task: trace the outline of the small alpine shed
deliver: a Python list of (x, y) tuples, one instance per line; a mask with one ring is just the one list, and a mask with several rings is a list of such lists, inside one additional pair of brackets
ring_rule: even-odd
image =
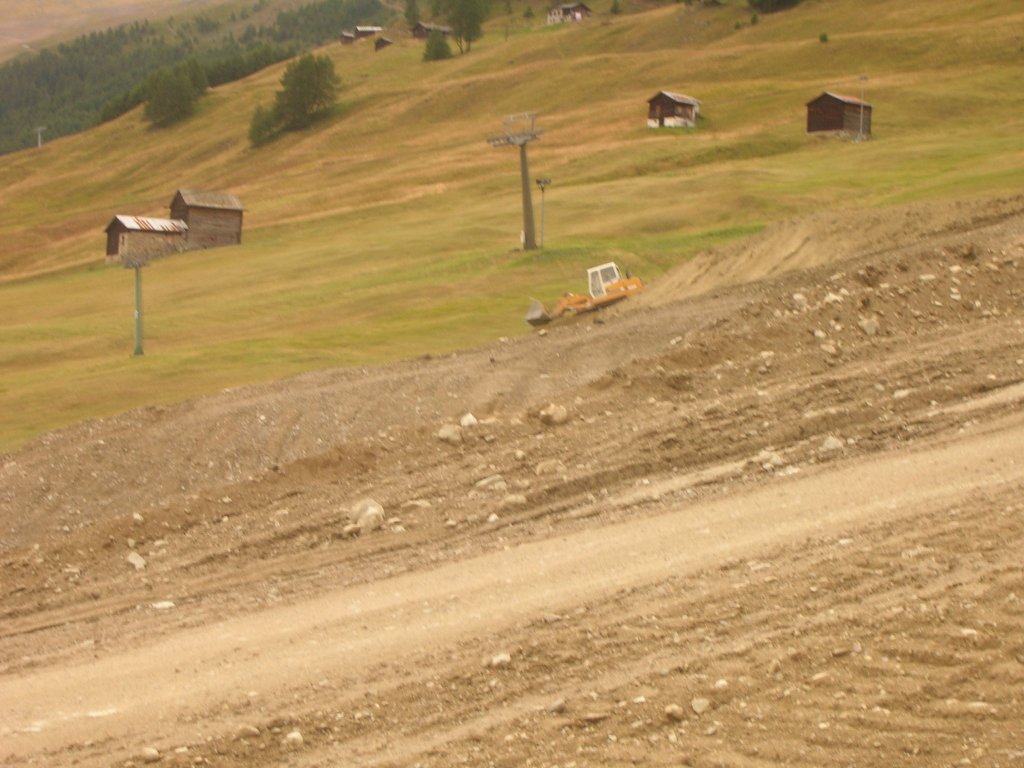
[(546, 23), (549, 25), (554, 24), (581, 21), (591, 15), (591, 9), (582, 2), (573, 2), (560, 4), (548, 11)]
[(858, 136), (867, 137), (871, 136), (872, 106), (859, 98), (828, 92), (824, 93), (807, 103), (807, 133), (843, 133)]
[(419, 22), (411, 28), (411, 33), (414, 38), (419, 39), (428, 39), (433, 32), (439, 32), (442, 36), (447, 37), (452, 36), (452, 28), (448, 26), (431, 24), (429, 23)]
[(648, 101), (649, 106), (647, 124), (649, 128), (670, 127), (694, 127), (700, 108), (700, 101), (682, 94), (665, 91), (660, 91)]
[(123, 215), (116, 215), (106, 228), (107, 241), (106, 254), (108, 262), (120, 262), (126, 266), (147, 263), (152, 259), (184, 251), (188, 248), (186, 240), (188, 226), (184, 221), (158, 218)]
[(241, 240), (243, 217), (243, 206), (236, 196), (225, 193), (179, 189), (171, 201), (170, 208), (171, 218), (183, 221), (187, 226), (188, 249), (197, 249), (239, 244)]

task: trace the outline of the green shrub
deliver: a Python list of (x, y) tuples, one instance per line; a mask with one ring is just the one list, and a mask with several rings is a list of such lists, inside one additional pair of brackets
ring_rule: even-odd
[(452, 58), (453, 54), (448, 42), (444, 34), (438, 30), (434, 30), (430, 34), (426, 42), (423, 58), (424, 61), (434, 61)]

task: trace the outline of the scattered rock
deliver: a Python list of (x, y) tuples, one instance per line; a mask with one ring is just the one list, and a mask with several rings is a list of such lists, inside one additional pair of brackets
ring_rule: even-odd
[(133, 566), (137, 571), (145, 569), (147, 564), (146, 560), (141, 555), (134, 551), (132, 551), (127, 555), (126, 560), (129, 564)]
[(478, 425), (478, 421), (476, 417), (471, 413), (467, 413), (461, 417), (460, 422), (460, 426), (463, 428), (470, 428)]
[(547, 712), (554, 714), (564, 714), (567, 710), (567, 705), (564, 698), (559, 698), (547, 707)]
[(697, 715), (701, 715), (709, 710), (711, 706), (711, 703), (709, 699), (701, 697), (694, 697), (691, 702), (691, 708)]
[(356, 525), (361, 533), (366, 533), (379, 529), (384, 525), (385, 519), (384, 509), (377, 501), (371, 498), (364, 498), (353, 504), (350, 510), (349, 519), (350, 523)]
[(489, 476), (475, 483), (475, 488), (490, 491), (497, 493), (505, 493), (508, 489), (508, 484), (501, 474)]
[(835, 452), (833, 451), (841, 450), (845, 447), (845, 443), (840, 439), (830, 434), (823, 442), (820, 449), (821, 453)]
[(522, 494), (507, 494), (502, 500), (501, 505), (504, 507), (518, 507), (527, 505), (528, 501), (526, 496)]
[(142, 762), (148, 764), (159, 762), (162, 758), (159, 750), (154, 747), (145, 747), (138, 753), (138, 759)]
[(437, 433), (437, 438), (443, 442), (452, 445), (461, 445), (464, 441), (462, 427), (452, 424), (446, 424), (441, 427)]
[(493, 668), (505, 667), (511, 665), (511, 655), (506, 652), (502, 652), (491, 657), (487, 665)]
[(535, 474), (540, 475), (562, 475), (566, 473), (567, 469), (563, 462), (557, 459), (550, 459), (538, 463), (535, 467)]
[(805, 311), (808, 307), (808, 299), (803, 293), (793, 293), (792, 299), (798, 311)]
[(876, 317), (870, 317), (861, 319), (858, 324), (865, 335), (870, 336), (874, 336), (878, 334), (880, 330), (880, 325)]
[(405, 502), (401, 505), (401, 509), (405, 511), (417, 509), (428, 509), (432, 506), (430, 501), (422, 499), (413, 499)]
[(261, 736), (261, 731), (257, 727), (250, 725), (242, 725), (236, 732), (235, 739), (254, 738)]
[(168, 600), (151, 603), (151, 607), (157, 610), (167, 610), (175, 608), (175, 603), (169, 600)]
[(563, 424), (567, 422), (569, 418), (568, 408), (559, 404), (552, 403), (539, 411), (539, 416), (542, 423), (549, 426), (555, 426)]
[(297, 749), (303, 746), (304, 740), (301, 732), (297, 730), (293, 730), (286, 735), (283, 742), (285, 747), (293, 749)]
[(671, 721), (679, 722), (685, 719), (686, 716), (683, 708), (677, 704), (670, 704), (665, 707), (664, 713), (666, 718)]

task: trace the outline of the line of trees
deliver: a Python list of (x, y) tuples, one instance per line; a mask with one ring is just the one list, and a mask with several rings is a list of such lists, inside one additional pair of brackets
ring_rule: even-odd
[(378, 0), (313, 0), (298, 9), (278, 13), (275, 22), (269, 25), (248, 23), (237, 37), (246, 19), (231, 26), (205, 17), (169, 19), (165, 22), (142, 21), (84, 35), (37, 54), (25, 54), (0, 65), (0, 154), (35, 145), (35, 126), (46, 125), (48, 139), (75, 133), (120, 115), (146, 102), (154, 89), (161, 94), (158, 105), (152, 108), (154, 121), (163, 124), (164, 107), (177, 103), (184, 111), (182, 80), (175, 72), (179, 66), (192, 67), (191, 60), (203, 69), (209, 87), (242, 78), (264, 67), (336, 38), (341, 29), (356, 25), (386, 21), (392, 13)]

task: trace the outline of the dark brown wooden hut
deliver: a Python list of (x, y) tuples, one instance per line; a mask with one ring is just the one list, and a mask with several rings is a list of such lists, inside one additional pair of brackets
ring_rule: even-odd
[(871, 135), (872, 106), (859, 98), (829, 92), (825, 92), (818, 97), (807, 103), (807, 133), (844, 133), (867, 138)]
[(241, 243), (243, 208), (238, 198), (230, 194), (182, 189), (177, 191), (170, 205), (171, 217), (186, 222), (188, 231), (187, 240), (189, 249), (216, 247)]
[(380, 50), (393, 44), (393, 41), (386, 37), (381, 36), (377, 38), (374, 42), (374, 46), (375, 52)]
[(700, 109), (700, 103), (697, 99), (681, 94), (664, 91), (660, 91), (647, 101), (649, 105), (648, 116), (648, 127), (694, 127)]
[(184, 251), (188, 248), (186, 238), (189, 229), (185, 221), (158, 218), (118, 215), (111, 220), (105, 230), (107, 237), (106, 255), (108, 261), (121, 263), (127, 266), (147, 263), (153, 259)]
[(421, 39), (429, 38), (432, 32), (436, 31), (447, 37), (452, 34), (452, 28), (447, 26), (419, 22), (411, 28), (411, 33), (414, 38)]

